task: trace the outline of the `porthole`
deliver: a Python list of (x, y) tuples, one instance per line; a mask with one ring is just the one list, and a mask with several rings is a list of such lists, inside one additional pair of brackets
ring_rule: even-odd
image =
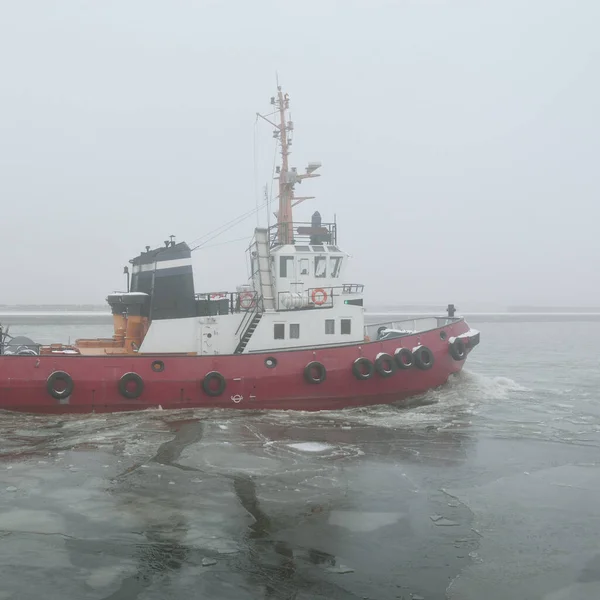
[(447, 332), (443, 330), (439, 333), (441, 340), (445, 341), (447, 338)]
[(273, 357), (269, 357), (265, 359), (264, 363), (267, 368), (271, 369), (276, 367), (277, 365), (277, 359)]
[(153, 361), (151, 365), (151, 369), (155, 372), (160, 372), (164, 371), (165, 366), (163, 361), (158, 360), (154, 361)]

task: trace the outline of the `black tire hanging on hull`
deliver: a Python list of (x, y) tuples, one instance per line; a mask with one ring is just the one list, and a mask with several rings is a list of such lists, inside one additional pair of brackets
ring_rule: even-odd
[[(222, 374), (216, 371), (211, 372), (207, 373), (202, 382), (202, 387), (205, 393), (211, 397), (215, 397), (221, 395), (224, 391), (226, 387), (226, 381)], [(212, 385), (211, 385), (213, 381), (217, 381), (217, 387), (213, 389)]]
[[(63, 371), (53, 371), (48, 378), (46, 384), (46, 388), (49, 394), (56, 400), (61, 400), (66, 398), (71, 395), (74, 389), (74, 382), (71, 376), (67, 373)], [(57, 389), (56, 384), (59, 382), (63, 382), (65, 388), (61, 389)]]
[(307, 364), (304, 370), (304, 376), (306, 381), (312, 384), (319, 384), (325, 381), (326, 377), (326, 370), (323, 364), (317, 361), (312, 361)]
[(379, 374), (383, 377), (389, 377), (393, 375), (396, 371), (398, 367), (394, 359), (390, 354), (384, 353), (380, 353), (377, 357), (375, 363), (375, 368)]
[(414, 360), (415, 366), (421, 370), (427, 370), (433, 367), (434, 361), (434, 357), (432, 351), (428, 347), (424, 346), (419, 346), (413, 353)]
[[(127, 399), (136, 399), (141, 395), (144, 389), (144, 383), (141, 377), (136, 373), (132, 372), (128, 372), (121, 377), (118, 383), (118, 389), (120, 394)], [(130, 388), (130, 383), (134, 383), (134, 389)]]
[(449, 351), (453, 359), (457, 361), (463, 361), (466, 357), (466, 347), (465, 343), (462, 338), (455, 338), (449, 345)]
[(399, 369), (409, 369), (413, 367), (414, 363), (414, 358), (412, 352), (407, 348), (397, 348), (394, 354), (396, 363)]
[(361, 380), (367, 380), (371, 378), (375, 371), (375, 366), (372, 361), (364, 357), (360, 357), (355, 360), (352, 366), (352, 372), (356, 379)]

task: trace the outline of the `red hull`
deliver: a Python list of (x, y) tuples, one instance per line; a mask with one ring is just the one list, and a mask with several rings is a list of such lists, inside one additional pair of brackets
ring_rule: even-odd
[[(220, 408), (322, 410), (396, 402), (421, 393), (445, 383), (450, 375), (462, 369), (464, 361), (454, 360), (449, 352), (448, 340), (441, 340), (440, 332), (445, 331), (448, 338), (466, 333), (470, 329), (463, 320), (441, 328), (419, 334), (385, 341), (310, 350), (284, 351), (256, 354), (204, 356), (143, 355), (137, 356), (0, 356), (0, 409), (36, 413), (79, 413), (129, 411), (161, 407), (167, 409), (216, 407)], [(400, 346), (411, 349), (419, 345), (426, 345), (434, 354), (434, 364), (428, 371), (415, 368), (400, 370), (390, 377), (383, 377), (376, 373), (369, 380), (359, 381), (353, 375), (351, 369), (355, 359), (363, 356), (373, 361), (380, 352), (392, 354)], [(47, 378), (54, 371), (66, 371), (74, 381), (74, 391), (67, 400), (56, 400), (47, 392)], [(118, 390), (118, 381), (127, 372), (137, 373), (143, 380), (145, 389), (137, 399), (125, 399)], [(217, 370), (226, 379), (226, 389), (217, 397), (206, 395), (202, 385), (204, 375)], [(304, 367), (311, 361), (320, 361), (327, 369), (326, 380), (319, 384), (308, 383), (304, 377)], [(150, 365), (158, 359), (164, 361), (164, 371), (154, 372)], [(266, 357), (276, 357), (276, 368), (266, 368)]]

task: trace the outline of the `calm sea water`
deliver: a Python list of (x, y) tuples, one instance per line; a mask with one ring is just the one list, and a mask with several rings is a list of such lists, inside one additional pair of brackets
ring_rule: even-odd
[[(144, 600), (157, 598), (332, 598), (519, 599), (570, 600), (600, 598), (600, 550), (598, 546), (600, 483), (600, 322), (559, 320), (552, 322), (484, 322), (471, 324), (482, 331), (482, 340), (462, 374), (418, 399), (420, 404), (408, 409), (390, 406), (311, 414), (303, 413), (198, 410), (76, 417), (39, 417), (4, 413), (0, 415), (0, 599), (15, 598)], [(10, 333), (25, 333), (42, 342), (110, 334), (110, 326), (99, 325), (53, 325), (16, 325)]]

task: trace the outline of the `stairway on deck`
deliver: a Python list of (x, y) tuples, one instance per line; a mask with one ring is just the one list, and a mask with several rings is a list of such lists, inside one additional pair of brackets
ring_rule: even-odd
[(262, 299), (264, 311), (275, 310), (275, 296), (270, 261), (269, 234), (268, 230), (263, 228), (255, 228), (255, 239), (256, 257), (257, 261), (256, 268), (258, 276), (256, 283), (257, 290), (259, 295)]
[(261, 319), (263, 313), (257, 312), (252, 319), (248, 327), (244, 333), (234, 352), (236, 354), (241, 354), (244, 350), (249, 342)]

